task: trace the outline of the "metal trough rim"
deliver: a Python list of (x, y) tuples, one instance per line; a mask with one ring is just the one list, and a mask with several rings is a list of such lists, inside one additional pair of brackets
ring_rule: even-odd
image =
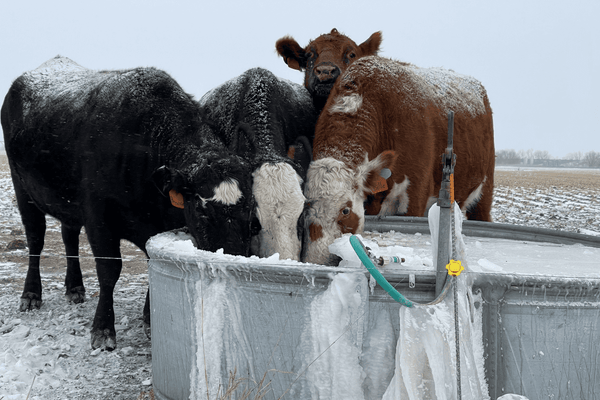
[[(464, 220), (462, 227), (463, 235), (477, 237), (542, 242), (567, 245), (579, 244), (590, 247), (600, 248), (600, 236), (596, 236), (550, 229), (480, 221)], [(416, 233), (429, 234), (429, 226), (427, 217), (413, 217), (391, 216), (380, 218), (376, 216), (366, 216), (364, 229), (368, 231), (379, 231), (377, 232), (393, 231), (412, 234)]]

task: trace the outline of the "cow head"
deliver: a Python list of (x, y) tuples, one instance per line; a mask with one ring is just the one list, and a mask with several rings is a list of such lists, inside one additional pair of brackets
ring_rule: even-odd
[(305, 72), (305, 79), (304, 83), (318, 108), (322, 109), (337, 77), (341, 74), (356, 60), (364, 56), (377, 55), (382, 39), (381, 32), (375, 32), (366, 41), (359, 45), (345, 35), (339, 33), (335, 28), (328, 34), (323, 34), (303, 48), (290, 36), (283, 37), (276, 42), (276, 50), (290, 68), (296, 69)]
[(331, 265), (337, 265), (338, 258), (330, 254), (328, 247), (335, 239), (346, 233), (356, 234), (362, 232), (364, 227), (364, 208), (363, 204), (368, 194), (376, 192), (381, 182), (382, 169), (390, 169), (396, 158), (396, 154), (392, 151), (386, 151), (370, 162), (366, 156), (365, 161), (356, 168), (351, 168), (341, 161), (329, 157), (314, 161), (309, 167), (305, 192), (309, 204), (305, 216), (305, 229), (302, 261), (318, 264)]
[(265, 163), (253, 172), (253, 192), (256, 203), (256, 212), (261, 228), (259, 235), (259, 243), (258, 256), (267, 257), (278, 252), (281, 259), (287, 259), (300, 260), (301, 237), (302, 231), (298, 232), (298, 221), (304, 209), (305, 199), (301, 189), (302, 180), (289, 163), (281, 162), (277, 163)]
[(263, 162), (253, 173), (253, 192), (256, 203), (256, 212), (261, 229), (253, 244), (253, 253), (262, 257), (268, 257), (275, 253), (279, 253), (280, 259), (300, 260), (300, 254), (303, 231), (302, 217), (306, 203), (302, 188), (305, 176), (312, 157), (312, 147), (307, 137), (301, 136), (288, 148), (288, 160), (283, 160), (275, 158), (269, 162)]
[(220, 157), (200, 159), (180, 169), (171, 168), (164, 166), (155, 172), (153, 179), (162, 192), (171, 196), (171, 201), (176, 205), (176, 200), (172, 196), (179, 196), (179, 207), (183, 209), (187, 226), (199, 249), (215, 251), (221, 248), (228, 254), (249, 256), (251, 232), (256, 229), (251, 183), (250, 167), (239, 156), (229, 155)]

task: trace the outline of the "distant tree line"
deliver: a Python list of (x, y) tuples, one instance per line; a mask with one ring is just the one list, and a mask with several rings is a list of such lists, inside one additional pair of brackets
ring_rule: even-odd
[(514, 149), (496, 150), (496, 165), (532, 165), (555, 167), (577, 167), (600, 168), (600, 152), (590, 151), (586, 153), (580, 152), (569, 153), (564, 158), (555, 158), (547, 151), (535, 151), (532, 149), (515, 151)]

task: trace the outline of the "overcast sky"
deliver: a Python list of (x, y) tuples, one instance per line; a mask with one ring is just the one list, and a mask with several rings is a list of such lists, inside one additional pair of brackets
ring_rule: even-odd
[(59, 53), (90, 69), (122, 69), (143, 66), (153, 66), (167, 71), (190, 93), (199, 98), (208, 90), (252, 67), (265, 67), (281, 77), (302, 83), (302, 74), (287, 67), (275, 51), (275, 40), (290, 34), (302, 45), (335, 27), (359, 44), (376, 31), (383, 31), (382, 55), (424, 67), (443, 67), (479, 79), (487, 89), (494, 115), (496, 149), (546, 150), (557, 159), (571, 152), (600, 151), (600, 0), (554, 0), (452, 1), (448, 0), (340, 1), (210, 1), (172, 0), (165, 2), (147, 0), (57, 1), (2, 0), (0, 12), (0, 92), (3, 98), (13, 80), (25, 71), (33, 69)]

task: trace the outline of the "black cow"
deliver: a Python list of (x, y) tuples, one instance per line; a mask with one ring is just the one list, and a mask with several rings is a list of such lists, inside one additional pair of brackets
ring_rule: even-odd
[[(263, 68), (254, 68), (208, 92), (200, 100), (206, 119), (211, 121), (217, 134), (227, 145), (245, 149), (241, 154), (253, 168), (253, 192), (256, 203), (256, 211), (261, 227), (258, 243), (253, 246), (254, 252), (263, 258), (278, 252), (281, 259), (292, 259), (299, 260), (302, 229), (297, 233), (297, 224), (304, 208), (305, 200), (301, 186), (311, 159), (311, 147), (317, 116), (308, 91), (300, 85), (279, 78)], [(246, 126), (251, 134), (243, 136), (249, 142), (233, 144), (238, 138), (239, 126)]]
[[(202, 120), (200, 107), (167, 73), (153, 68), (97, 72), (86, 69), (66, 58), (59, 56), (14, 80), (0, 112), (6, 147), (19, 209), (26, 232), (30, 255), (29, 267), (21, 302), (21, 310), (40, 307), (42, 295), (39, 267), (45, 232), (45, 214), (49, 214), (61, 221), (67, 254), (77, 254), (79, 229), (84, 226), (96, 261), (100, 295), (91, 333), (92, 347), (116, 348), (113, 302), (113, 290), (121, 272), (120, 239), (126, 239), (145, 251), (145, 242), (154, 234), (187, 225), (198, 248), (214, 251), (220, 248), (231, 254), (248, 255), (250, 244), (250, 226), (253, 209), (250, 168), (246, 161), (233, 153), (239, 149), (226, 147)], [(78, 266), (75, 262), (69, 266), (66, 281), (67, 290), (77, 300), (81, 300), (83, 284)], [(183, 209), (172, 206), (168, 193), (174, 194)], [(143, 319), (149, 323), (149, 306), (147, 298)], [(242, 137), (247, 134), (243, 129), (236, 133)]]

